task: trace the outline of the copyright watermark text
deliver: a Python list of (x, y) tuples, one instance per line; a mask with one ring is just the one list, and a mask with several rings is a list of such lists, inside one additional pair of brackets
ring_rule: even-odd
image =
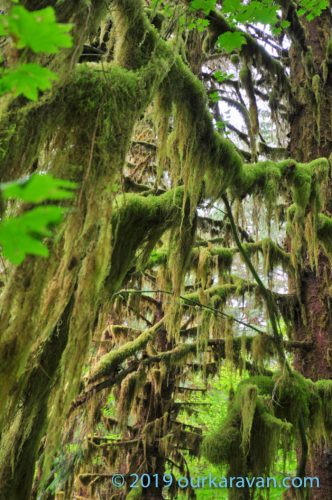
[(281, 478), (269, 477), (243, 477), (239, 476), (237, 477), (215, 476), (211, 474), (204, 476), (190, 477), (184, 476), (177, 478), (171, 474), (163, 474), (165, 475), (143, 473), (145, 474), (131, 474), (127, 475), (121, 474), (114, 474), (112, 477), (112, 483), (114, 487), (121, 488), (127, 484), (131, 488), (142, 488), (146, 489), (151, 487), (158, 488), (168, 488), (175, 484), (181, 489), (185, 489), (189, 488), (196, 489), (215, 489), (236, 488), (240, 489), (254, 487), (259, 489), (272, 488), (283, 488), (288, 489), (293, 488), (297, 489), (302, 488), (320, 488), (320, 482), (318, 477), (294, 477), (286, 476)]

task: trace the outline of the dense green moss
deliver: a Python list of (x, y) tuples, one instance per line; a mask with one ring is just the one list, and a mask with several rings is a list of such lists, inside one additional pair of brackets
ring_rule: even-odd
[(205, 290), (204, 292), (200, 293), (200, 291), (185, 294), (183, 298), (190, 306), (190, 303), (201, 303), (201, 302), (205, 305), (212, 301), (216, 306), (216, 299), (218, 299), (218, 302), (224, 304), (229, 297), (234, 296), (241, 296), (247, 292), (251, 292), (250, 291), (257, 286), (249, 281), (238, 279), (233, 283), (229, 283), (221, 285), (215, 285)]
[(112, 216), (113, 236), (113, 248), (109, 274), (107, 280), (110, 292), (117, 290), (122, 282), (124, 277), (134, 263), (136, 251), (140, 248), (145, 248), (140, 257), (140, 265), (143, 266), (145, 261), (149, 256), (153, 248), (164, 232), (176, 224), (181, 216), (182, 210), (183, 188), (179, 187), (160, 196), (151, 195), (146, 197), (134, 194), (128, 194), (120, 195), (116, 198), (115, 205), (116, 207)]
[(332, 441), (332, 380), (320, 380), (314, 383), (317, 389), (322, 402), (322, 413), (326, 432), (324, 437), (328, 442)]
[[(206, 93), (202, 84), (184, 63), (181, 58), (177, 58), (164, 84), (168, 90), (168, 96), (173, 104), (174, 131), (168, 141), (168, 154), (171, 160), (174, 181), (178, 182), (181, 178), (184, 183), (185, 190), (190, 196), (192, 207), (195, 208), (202, 194), (202, 184), (205, 179), (207, 196), (218, 197), (231, 182), (241, 167), (242, 161), (231, 142), (223, 138), (216, 133), (208, 110)], [(161, 138), (165, 136), (165, 123), (160, 115), (158, 119), (160, 124), (159, 129)], [(159, 113), (170, 113), (169, 102), (161, 106), (159, 101)]]
[[(314, 383), (295, 372), (291, 374), (276, 374), (272, 377), (262, 376), (250, 377), (239, 384), (234, 397), (230, 400), (228, 413), (222, 425), (205, 438), (202, 449), (203, 453), (209, 461), (217, 465), (228, 464), (232, 475), (239, 470), (235, 468), (241, 463), (241, 473), (257, 475), (268, 474), (276, 458), (278, 449), (282, 448), (287, 452), (291, 443), (291, 436), (294, 440), (294, 446), (303, 446), (303, 431), (309, 435), (312, 442), (320, 443), (321, 439), (329, 435), (331, 423), (331, 381), (321, 381)], [(288, 440), (284, 439), (287, 434)]]
[(261, 252), (263, 256), (264, 262), (264, 270), (266, 274), (272, 273), (277, 266), (281, 266), (284, 270), (288, 272), (292, 272), (293, 268), (291, 260), (291, 255), (282, 248), (275, 242), (269, 238), (264, 238), (263, 240), (253, 243), (244, 243), (243, 246), (247, 253), (251, 255), (257, 252)]

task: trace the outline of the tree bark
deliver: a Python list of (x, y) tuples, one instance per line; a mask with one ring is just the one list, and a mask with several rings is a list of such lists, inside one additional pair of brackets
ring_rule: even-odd
[[(290, 145), (290, 156), (298, 161), (307, 162), (319, 157), (330, 157), (332, 150), (332, 76), (330, 71), (325, 81), (322, 63), (326, 56), (326, 48), (331, 35), (332, 21), (331, 15), (328, 8), (320, 17), (310, 22), (302, 20), (307, 44), (312, 49), (312, 62), (305, 63), (306, 56), (302, 53), (303, 58), (299, 57), (299, 47), (294, 44), (290, 51), (292, 87), (295, 91), (295, 96), (298, 103), (291, 116)], [(312, 349), (307, 351), (297, 351), (294, 361), (295, 368), (306, 377), (314, 381), (332, 378), (332, 340), (331, 323), (332, 319), (331, 298), (329, 288), (332, 276), (330, 263), (324, 256), (320, 255), (317, 270), (312, 270), (307, 262), (301, 272), (300, 281), (301, 299), (306, 318), (299, 318), (296, 325), (295, 340), (310, 340), (313, 344)], [(319, 500), (331, 498), (332, 484), (332, 451), (326, 444), (322, 443), (321, 447), (315, 449), (307, 466), (306, 475), (318, 477), (320, 481), (320, 489), (314, 489), (309, 493), (312, 499)], [(332, 185), (329, 181), (327, 200), (327, 209), (331, 214)], [(318, 95), (315, 95), (313, 77), (319, 84)]]

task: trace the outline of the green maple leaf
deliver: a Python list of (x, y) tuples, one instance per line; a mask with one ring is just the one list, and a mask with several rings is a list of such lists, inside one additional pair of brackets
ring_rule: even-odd
[(216, 0), (192, 0), (190, 4), (190, 7), (195, 10), (199, 10), (204, 12), (205, 14), (209, 14), (209, 12), (215, 9), (216, 4)]
[(13, 264), (18, 265), (22, 263), (28, 253), (39, 256), (46, 257), (50, 254), (47, 247), (41, 240), (41, 239), (52, 235), (51, 227), (62, 222), (64, 210), (63, 208), (51, 205), (49, 206), (37, 207), (17, 217), (6, 219), (0, 223), (0, 243), (4, 257), (11, 261)]
[(218, 91), (216, 91), (209, 94), (209, 97), (210, 101), (214, 103), (219, 102), (220, 98)]
[(69, 24), (65, 24), (57, 23), (53, 7), (47, 7), (43, 9), (31, 12), (21, 6), (14, 6), (11, 10), (6, 22), (6, 31), (15, 39), (17, 48), (21, 49), (27, 47), (37, 53), (44, 53), (53, 54), (58, 52), (59, 48), (67, 48), (72, 46), (72, 39), (69, 33), (73, 25)]
[(224, 82), (226, 80), (234, 78), (234, 75), (232, 74), (228, 74), (220, 70), (216, 70), (213, 75), (216, 80), (220, 83)]
[(257, 22), (274, 26), (278, 20), (277, 15), (278, 6), (272, 0), (263, 0), (259, 1), (253, 0), (247, 3), (243, 3), (239, 0), (224, 0), (223, 5), (223, 13), (230, 14), (233, 21), (243, 23), (253, 23)]
[(224, 0), (223, 3), (223, 13), (236, 13), (241, 7), (241, 0)]
[(305, 15), (308, 20), (310, 21), (314, 19), (319, 16), (322, 12), (324, 10), (329, 7), (329, 1), (327, 0), (300, 0), (299, 4), (300, 6), (298, 13), (301, 17)]
[(230, 53), (241, 48), (243, 45), (247, 43), (245, 37), (242, 33), (238, 32), (226, 32), (218, 37), (218, 41), (217, 42), (219, 47), (225, 51), (225, 52)]
[(4, 71), (0, 80), (0, 96), (8, 92), (13, 92), (14, 96), (22, 95), (34, 101), (38, 100), (38, 90), (42, 91), (50, 89), (52, 86), (52, 82), (58, 78), (57, 75), (48, 69), (40, 66), (40, 65), (32, 63), (26, 63), (18, 66), (12, 69)]
[(9, 199), (9, 198), (21, 200), (30, 203), (39, 203), (48, 200), (60, 200), (73, 198), (74, 195), (73, 190), (77, 187), (76, 183), (66, 180), (55, 178), (47, 174), (35, 174), (30, 177), (11, 182), (0, 184), (0, 188), (4, 199)]

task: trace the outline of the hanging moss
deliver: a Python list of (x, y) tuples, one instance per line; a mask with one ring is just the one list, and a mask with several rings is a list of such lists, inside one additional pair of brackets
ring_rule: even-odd
[(136, 69), (148, 63), (153, 52), (160, 41), (157, 32), (153, 26), (149, 21), (142, 4), (141, 0), (114, 0), (111, 6), (112, 19), (115, 29), (115, 41), (116, 39), (114, 58), (117, 64), (132, 69)]
[(171, 269), (172, 289), (175, 298), (178, 297), (182, 289), (185, 274), (189, 266), (191, 251), (194, 244), (197, 224), (197, 219), (196, 214), (193, 219), (191, 212), (192, 206), (192, 201), (187, 198), (184, 190), (184, 202), (181, 223), (174, 226), (171, 232), (169, 242), (169, 268)]
[(254, 361), (260, 369), (264, 367), (264, 360), (268, 360), (276, 354), (275, 346), (273, 341), (273, 337), (269, 335), (265, 334), (256, 335), (253, 340), (251, 348), (252, 357)]
[(179, 187), (160, 196), (155, 196), (151, 195), (146, 197), (134, 194), (127, 194), (121, 195), (116, 199), (117, 208), (114, 210), (112, 219), (113, 233), (113, 246), (111, 264), (107, 282), (111, 292), (118, 289), (130, 267), (134, 262), (135, 256), (137, 249), (145, 246), (145, 250), (141, 256), (141, 266), (143, 267), (156, 243), (165, 231), (178, 223), (182, 212), (183, 188)]
[(167, 144), (169, 133), (169, 125), (172, 109), (171, 88), (165, 83), (160, 86), (155, 103), (155, 125), (157, 136), (158, 149), (157, 162), (157, 173), (158, 179), (160, 179), (167, 166)]
[[(195, 352), (196, 345), (191, 344), (180, 344), (170, 351), (166, 351), (160, 354), (159, 357), (162, 362), (167, 364), (168, 366), (180, 364), (182, 365), (184, 361), (188, 359), (188, 357)], [(166, 369), (164, 374), (166, 377), (167, 371), (166, 373)]]
[[(34, 107), (21, 107), (17, 100), (4, 118), (6, 134), (3, 168), (18, 175), (28, 172), (37, 157), (43, 162), (52, 164), (52, 173), (58, 177), (73, 178), (81, 183), (78, 198), (79, 210), (71, 212), (52, 252), (51, 261), (53, 266), (42, 263), (22, 267), (12, 275), (13, 283), (22, 283), (22, 290), (18, 290), (17, 286), (6, 289), (2, 295), (4, 311), (8, 318), (2, 318), (7, 326), (9, 318), (16, 318), (6, 330), (7, 338), (3, 340), (1, 355), (5, 363), (0, 364), (2, 372), (8, 371), (7, 383), (2, 389), (7, 395), (18, 371), (26, 369), (26, 356), (33, 341), (45, 339), (62, 313), (69, 297), (75, 289), (75, 301), (69, 326), (68, 341), (59, 372), (59, 384), (55, 390), (49, 410), (51, 432), (47, 433), (45, 473), (47, 475), (60, 430), (59, 424), (80, 384), (80, 373), (93, 330), (100, 327), (106, 314), (106, 306), (101, 308), (102, 288), (109, 273), (111, 258), (111, 227), (113, 193), (112, 186), (117, 176), (121, 172), (135, 120), (151, 101), (157, 88), (167, 72), (174, 56), (165, 44), (149, 45), (153, 53), (135, 73), (112, 65), (101, 67), (95, 65), (83, 66), (71, 74), (68, 82), (62, 86), (54, 87), (54, 92)], [(14, 310), (20, 302), (19, 295), (23, 292), (25, 306), (16, 317)], [(18, 334), (23, 330), (17, 322), (22, 320), (28, 335), (23, 338)], [(24, 290), (23, 282), (28, 284), (38, 297)], [(15, 169), (16, 161), (13, 152), (17, 153), (19, 169)], [(37, 131), (36, 137), (30, 135), (31, 128)], [(100, 194), (97, 203), (94, 196), (96, 191)], [(97, 323), (97, 310), (101, 312)], [(24, 281), (20, 280), (19, 275), (25, 276)], [(68, 274), (68, 268), (74, 272)]]
[(243, 246), (245, 250), (249, 255), (253, 255), (257, 252), (261, 252), (263, 254), (264, 264), (264, 272), (268, 274), (274, 271), (277, 266), (281, 266), (286, 272), (293, 273), (293, 267), (291, 259), (291, 255), (282, 248), (275, 242), (269, 238), (264, 238), (263, 240), (252, 243), (244, 243)]
[(160, 266), (165, 266), (167, 262), (168, 254), (168, 250), (162, 248), (157, 250), (155, 248), (151, 253), (149, 259), (145, 267), (147, 269), (149, 269)]
[(254, 377), (240, 384), (235, 396), (230, 403), (228, 414), (223, 424), (212, 434), (207, 436), (203, 443), (203, 454), (208, 460), (216, 465), (229, 464), (230, 468), (229, 475), (245, 475), (249, 472), (256, 474), (267, 474), (276, 456), (281, 432), (289, 433), (291, 426), (276, 417), (260, 395), (273, 390), (273, 382), (267, 377)]
[[(70, 161), (65, 173), (82, 180), (81, 155), (85, 153), (91, 142), (87, 138), (92, 138), (96, 121), (87, 118), (92, 111), (96, 112), (97, 105), (104, 105), (103, 116), (100, 116), (99, 133), (112, 138), (127, 115), (127, 124), (129, 128), (133, 126), (132, 120), (128, 120), (127, 108), (132, 108), (137, 102), (138, 81), (136, 75), (115, 66), (110, 66), (102, 73), (97, 65), (80, 65), (63, 87), (54, 87), (53, 93), (45, 97), (36, 103), (28, 104), (22, 107), (16, 101), (8, 111), (0, 125), (0, 129), (7, 131), (13, 126), (12, 135), (6, 135), (5, 141), (1, 142), (3, 178), (6, 178), (6, 171), (19, 176), (31, 169), (43, 147), (48, 145), (58, 147), (67, 147), (66, 143), (72, 141), (74, 148), (70, 153)], [(101, 136), (95, 143), (96, 150), (94, 154), (105, 155), (116, 145), (119, 149), (123, 144), (114, 138), (112, 143), (106, 145)], [(59, 166), (54, 165), (53, 170), (57, 173), (61, 166), (62, 158), (55, 158)], [(31, 137), (30, 131), (32, 126), (37, 132)], [(128, 137), (125, 133), (122, 138), (126, 141), (127, 146)], [(113, 116), (113, 120), (109, 121), (109, 116)]]
[[(280, 182), (282, 168), (289, 164), (287, 161), (277, 164), (281, 167), (277, 168), (275, 163), (269, 161), (246, 165), (242, 168), (232, 188), (232, 194), (238, 197), (242, 197), (257, 192), (264, 191), (266, 180), (266, 176), (269, 170), (273, 169), (273, 172), (278, 182)], [(271, 187), (269, 189), (270, 192)]]
[(146, 380), (146, 373), (143, 368), (138, 370), (138, 371), (130, 374), (121, 382), (120, 392), (117, 403), (117, 408), (118, 420), (120, 423), (121, 429), (124, 433), (127, 429), (129, 415), (134, 405), (136, 396), (140, 390), (143, 386)]
[[(38, 279), (24, 267), (9, 278), (12, 286), (23, 277), (21, 289), (16, 287), (17, 299), (8, 286), (4, 294), (6, 307), (16, 303), (5, 311), (6, 326), (13, 320), (12, 332), (16, 333), (15, 341), (5, 345), (4, 363), (18, 363), (18, 371), (29, 372), (34, 363), (43, 367), (38, 351), (32, 365), (26, 362), (24, 350), (40, 339), (45, 340), (58, 324), (69, 296), (73, 298), (73, 314), (63, 336), (68, 344), (59, 369), (59, 355), (52, 363), (60, 381), (48, 403), (50, 422), (46, 445), (46, 457), (52, 456), (62, 419), (80, 381), (80, 374), (93, 332), (98, 336), (109, 310), (109, 298), (118, 288), (132, 267), (144, 268), (152, 250), (165, 230), (171, 229), (171, 253), (167, 258), (173, 273), (173, 287), (176, 294), (180, 293), (195, 233), (194, 215), (205, 185), (205, 196), (218, 197), (229, 185), (243, 197), (247, 186), (252, 193), (262, 191), (272, 211), (281, 181), (292, 186), (295, 204), (294, 221), (299, 226), (306, 225), (308, 241), (315, 232), (315, 220), (304, 221), (308, 211), (318, 211), (321, 202), (318, 198), (319, 168), (312, 172), (305, 166), (288, 162), (286, 168), (275, 164), (255, 165), (249, 175), (232, 145), (214, 132), (203, 87), (179, 58), (174, 61), (174, 56), (147, 21), (140, 2), (115, 0), (112, 4), (117, 33), (115, 57), (127, 70), (112, 65), (101, 67), (83, 66), (65, 88), (61, 85), (38, 105), (31, 105), (20, 117), (14, 104), (6, 116), (4, 155), (7, 166), (16, 162), (10, 149), (18, 141), (20, 156), (18, 170), (28, 171), (38, 156), (45, 165), (55, 158), (53, 172), (81, 182), (77, 211), (70, 214), (53, 249), (51, 266), (28, 262)], [(247, 471), (270, 470), (281, 433), (299, 425), (289, 405), (295, 396), (297, 410), (302, 411), (307, 427), (313, 426), (317, 396), (314, 388), (301, 380), (285, 379), (280, 376), (266, 391), (267, 382), (251, 378), (247, 385), (242, 386), (230, 407), (229, 425), (225, 429), (226, 442), (216, 452), (230, 461), (232, 470)], [(164, 147), (172, 108), (175, 129), (169, 149), (174, 184), (185, 184), (164, 195), (142, 197), (135, 195), (114, 196), (112, 185), (122, 169), (134, 122), (151, 100), (169, 72), (165, 83), (169, 102), (160, 106), (160, 136)], [(160, 329), (156, 325), (134, 340), (101, 358), (88, 382), (112, 374), (130, 357), (146, 347)], [(210, 287), (207, 291), (199, 290), (192, 295), (202, 304), (220, 308), (231, 294), (242, 294), (255, 286), (240, 280), (229, 285)], [(199, 260), (202, 285), (208, 286), (207, 266), (214, 254), (222, 266), (230, 266), (234, 252), (211, 248), (203, 251)], [(134, 374), (123, 381), (120, 415), (128, 416), (139, 381)], [(187, 345), (179, 345), (158, 357), (165, 364), (182, 362), (194, 347)], [(286, 262), (289, 257), (269, 242), (261, 246), (268, 270), (278, 261)], [(160, 433), (161, 418), (145, 427), (145, 450)], [(226, 332), (225, 347), (226, 359), (233, 359), (235, 342), (229, 328)], [(47, 120), (30, 145), (25, 129), (29, 123), (28, 115), (34, 128)], [(27, 429), (23, 438), (37, 450), (38, 441)], [(31, 338), (17, 338), (23, 327), (27, 329), (33, 325)], [(27, 324), (16, 322), (16, 313), (23, 311)], [(261, 50), (256, 47), (255, 59), (268, 61)], [(197, 436), (193, 434), (188, 438), (192, 447), (197, 449)], [(37, 404), (30, 413), (45, 418)], [(281, 409), (272, 405), (275, 388)], [(211, 314), (206, 313), (204, 327), (210, 327)], [(16, 356), (17, 342), (23, 349), (22, 357)], [(46, 415), (47, 398), (39, 404)], [(156, 262), (165, 263), (165, 256), (160, 252)], [(16, 375), (4, 389), (9, 392)], [(55, 384), (53, 374), (46, 390)], [(182, 317), (182, 311), (177, 307), (175, 316)], [(328, 394), (329, 390), (321, 388), (320, 393)], [(11, 469), (21, 471), (13, 462)], [(26, 414), (30, 406), (24, 401)], [(290, 421), (281, 421), (279, 414)], [(96, 202), (95, 191), (101, 195)], [(51, 285), (44, 288), (43, 280)], [(255, 42), (248, 37), (248, 45)], [(47, 311), (54, 305), (55, 312)], [(160, 385), (161, 374), (155, 385)], [(14, 351), (14, 360), (8, 361)], [(163, 149), (161, 159), (167, 154)]]
[(212, 247), (210, 250), (211, 255), (215, 257), (217, 261), (217, 265), (218, 275), (220, 276), (230, 272), (232, 265), (234, 256), (236, 252), (236, 249), (219, 247)]
[[(240, 48), (240, 55), (249, 61), (253, 61), (254, 66), (257, 68), (264, 68), (268, 74), (275, 76), (276, 84), (279, 95), (291, 96), (291, 88), (289, 80), (281, 63), (275, 58), (270, 55), (268, 51), (249, 34), (230, 25), (222, 14), (216, 10), (209, 13), (209, 18), (210, 22), (208, 27), (210, 35), (209, 45), (212, 46), (216, 43), (219, 35), (228, 32), (242, 33), (240, 34), (245, 37), (246, 43)], [(236, 59), (233, 64), (239, 64)]]
[(269, 474), (278, 457), (279, 446), (285, 444), (286, 447), (285, 452), (287, 452), (291, 441), (293, 428), (291, 424), (275, 416), (264, 399), (257, 401), (255, 420), (253, 424), (252, 433), (252, 439), (250, 445), (250, 454), (248, 457), (249, 467), (253, 475), (264, 474)]
[(323, 69), (323, 76), (324, 84), (327, 80), (329, 75), (332, 70), (332, 38), (330, 38), (327, 45), (326, 51), (326, 55), (325, 60), (324, 60), (322, 65)]
[(324, 192), (329, 170), (328, 159), (320, 158), (307, 164), (297, 163), (292, 160), (287, 160), (277, 163), (267, 161), (244, 166), (237, 181), (232, 189), (232, 194), (239, 197), (251, 194), (263, 193), (268, 205), (268, 211), (271, 212), (276, 203), (277, 193), (282, 193), (288, 197), (290, 185), (294, 206), (288, 213), (288, 231), (292, 241), (292, 263), (295, 269), (301, 264), (302, 260), (301, 254), (306, 242), (312, 267), (317, 261), (317, 220), (319, 211), (324, 205), (325, 200)]
[(251, 148), (252, 157), (253, 161), (257, 160), (256, 143), (256, 137), (259, 131), (259, 126), (258, 111), (255, 93), (254, 86), (250, 69), (246, 61), (244, 61), (241, 69), (239, 73), (240, 80), (246, 92), (249, 102), (250, 129), (249, 131)]
[(326, 432), (324, 438), (330, 443), (332, 439), (332, 380), (320, 380), (314, 383), (322, 402), (322, 413)]
[[(214, 262), (219, 276), (223, 276), (230, 272), (234, 256), (237, 252), (237, 248), (231, 248), (215, 246), (211, 243), (206, 247), (202, 245), (192, 249), (190, 257), (190, 261), (189, 265), (190, 269), (197, 271), (199, 266), (202, 266), (202, 262), (203, 256), (205, 261), (205, 272), (212, 271), (213, 264)], [(156, 254), (156, 259), (158, 263), (163, 263), (163, 255), (158, 251)], [(203, 270), (201, 268), (200, 274)]]
[(217, 197), (227, 187), (241, 166), (242, 162), (233, 145), (215, 132), (207, 106), (207, 99), (204, 87), (179, 57), (177, 59), (168, 76), (168, 87), (172, 89), (171, 96), (174, 106), (174, 131), (171, 143), (169, 143), (169, 151), (175, 182), (179, 181), (179, 165), (186, 192), (190, 195), (192, 208), (195, 208), (201, 195), (203, 181), (205, 176), (207, 192), (207, 196)]
[(201, 451), (204, 457), (206, 457), (209, 462), (216, 465), (229, 464), (230, 457), (235, 458), (234, 450), (241, 456), (241, 435), (239, 430), (241, 424), (240, 415), (238, 412), (230, 410), (223, 424), (222, 431), (217, 431), (209, 435), (204, 439)]
[(316, 136), (317, 144), (321, 143), (320, 142), (320, 138), (321, 118), (321, 82), (322, 84), (319, 74), (315, 74), (312, 78), (312, 89), (314, 96), (315, 107), (316, 129)]
[[(92, 286), (90, 300), (100, 285), (100, 274), (104, 273), (111, 250), (105, 241), (110, 240), (110, 228), (107, 219), (111, 212), (113, 194), (107, 187), (115, 178), (121, 166), (133, 120), (126, 119), (126, 132), (122, 124), (124, 110), (133, 97), (131, 93), (136, 91), (135, 80), (122, 71), (114, 71), (111, 84), (97, 71), (88, 67), (80, 67), (65, 86), (57, 91), (50, 103), (34, 107), (29, 106), (18, 111), (23, 120), (18, 120), (17, 132), (10, 142), (2, 165), (10, 171), (17, 155), (21, 155), (21, 167), (28, 171), (32, 157), (28, 154), (32, 143), (35, 155), (41, 147), (39, 133), (36, 143), (30, 133), (32, 127), (47, 129), (44, 139), (53, 137), (51, 142), (52, 174), (59, 177), (79, 180), (87, 198), (81, 199), (81, 211), (71, 213), (54, 248), (51, 258), (52, 265), (44, 261), (25, 264), (13, 272), (7, 288), (1, 296), (2, 306), (1, 320), (5, 329), (0, 348), (1, 370), (8, 372), (5, 378), (9, 387), (16, 374), (25, 369), (26, 356), (36, 339), (44, 340), (59, 318), (78, 279), (78, 294), (83, 292), (79, 300), (82, 306), (84, 297), (88, 300), (88, 289)], [(123, 131), (122, 139), (105, 144), (108, 134), (115, 134), (120, 125)], [(92, 207), (90, 193), (100, 188), (100, 203)], [(91, 284), (82, 275), (78, 278), (81, 263), (89, 269)], [(20, 313), (16, 315), (17, 299), (21, 292), (25, 295), (25, 306), (20, 308)], [(30, 293), (23, 289), (21, 274), (28, 276), (31, 282)], [(95, 253), (85, 256), (85, 248), (90, 234)], [(97, 106), (100, 110), (94, 122), (89, 115)], [(86, 138), (95, 131), (96, 140), (93, 146)], [(20, 334), (20, 322), (25, 325), (27, 334), (23, 338)], [(78, 264), (72, 267), (72, 273), (68, 273), (72, 259)], [(10, 345), (15, 346), (9, 358), (7, 354)], [(56, 306), (47, 307), (56, 298)], [(114, 118), (110, 126), (109, 117), (112, 113)], [(72, 242), (72, 234), (76, 234), (76, 242)], [(84, 168), (90, 173), (88, 180)], [(33, 122), (28, 122), (32, 112)], [(14, 120), (17, 112), (9, 118)], [(33, 273), (38, 266), (41, 271)], [(55, 121), (50, 129), (49, 123)], [(46, 115), (46, 124), (42, 122)], [(91, 306), (87, 306), (87, 315)], [(15, 322), (9, 319), (15, 316)], [(7, 390), (3, 384), (2, 390)]]
[[(260, 376), (252, 377), (240, 383), (234, 396), (230, 401), (227, 417), (220, 427), (205, 438), (202, 450), (207, 459), (216, 465), (229, 464), (231, 474), (239, 473), (238, 466), (242, 475), (250, 472), (254, 475), (268, 474), (277, 456), (277, 452), (280, 447), (287, 453), (292, 435), (295, 440), (293, 446), (298, 446), (301, 441), (301, 424), (312, 440), (319, 443), (330, 432), (331, 418), (331, 381), (320, 381), (315, 384), (296, 373), (289, 375), (276, 374), (272, 377)], [(283, 439), (285, 435), (289, 436), (287, 440)]]
[(319, 214), (318, 220), (318, 224), (317, 233), (319, 241), (322, 246), (324, 251), (329, 258), (332, 259), (332, 219), (328, 216), (323, 214)]
[(293, 201), (296, 205), (304, 210), (308, 205), (310, 198), (312, 185), (312, 181), (322, 183), (327, 177), (329, 170), (328, 160), (325, 158), (319, 158), (307, 164), (297, 163), (293, 160), (288, 159), (277, 163), (266, 161), (253, 164), (245, 165), (240, 171), (232, 189), (234, 195), (240, 197), (257, 192), (261, 192), (269, 198), (269, 193), (271, 193), (271, 186), (268, 181), (272, 181), (269, 177), (275, 178), (271, 199), (281, 189), (287, 196), (289, 184), (292, 188)]
[(203, 247), (199, 252), (198, 264), (197, 269), (197, 279), (201, 281), (201, 285), (203, 289), (206, 288), (207, 280), (208, 279), (209, 271), (211, 267), (211, 255), (208, 249)]
[(242, 427), (241, 431), (242, 437), (242, 447), (245, 455), (248, 453), (250, 444), (251, 431), (253, 423), (255, 413), (256, 409), (257, 391), (257, 387), (254, 385), (246, 385), (244, 389), (241, 393), (241, 411)]

